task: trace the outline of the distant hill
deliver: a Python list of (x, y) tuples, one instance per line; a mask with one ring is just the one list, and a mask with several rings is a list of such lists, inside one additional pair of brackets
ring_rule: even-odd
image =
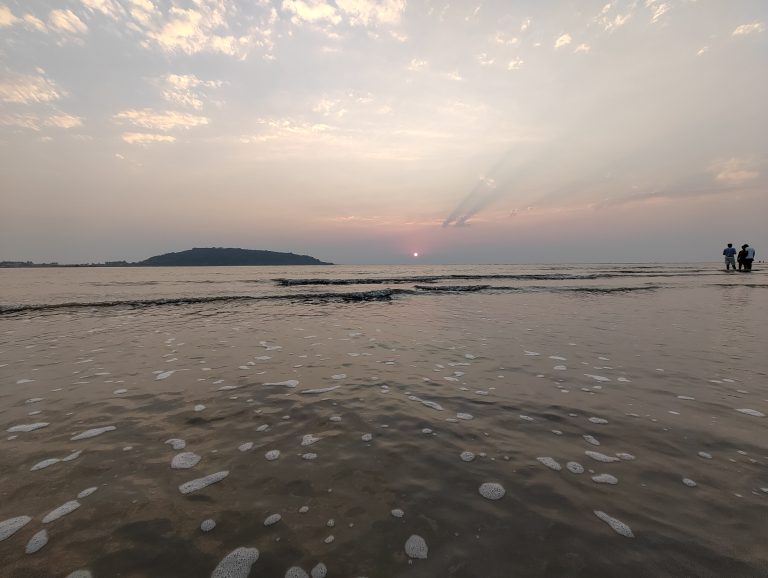
[(292, 265), (332, 265), (309, 256), (263, 250), (252, 250), (236, 248), (194, 248), (189, 250), (155, 256), (133, 264), (139, 266), (269, 266)]

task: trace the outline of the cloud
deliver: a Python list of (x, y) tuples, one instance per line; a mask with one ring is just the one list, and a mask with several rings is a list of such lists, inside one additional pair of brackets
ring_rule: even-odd
[(82, 118), (68, 114), (60, 113), (62, 114), (56, 114), (48, 118), (44, 123), (47, 126), (56, 127), (65, 129), (74, 128), (82, 126)]
[(50, 27), (58, 32), (72, 34), (83, 34), (87, 32), (88, 28), (71, 10), (65, 9), (58, 9), (50, 12), (48, 18), (48, 22)]
[(12, 126), (29, 129), (36, 131), (40, 130), (40, 120), (37, 114), (25, 113), (27, 114), (22, 114), (0, 115), (0, 126)]
[(210, 88), (219, 88), (224, 84), (220, 81), (208, 81), (202, 80), (193, 75), (182, 75), (170, 74), (162, 79), (163, 84), (162, 93), (165, 100), (181, 106), (192, 108), (198, 110), (202, 109), (206, 96), (201, 89)]
[(756, 178), (761, 174), (755, 168), (750, 159), (732, 157), (730, 159), (714, 162), (710, 168), (710, 172), (714, 174), (717, 181), (721, 183), (732, 185), (738, 185)]
[(119, 18), (124, 12), (121, 6), (116, 2), (112, 0), (81, 0), (82, 5), (93, 12), (98, 12), (115, 20)]
[(496, 44), (505, 45), (517, 45), (520, 41), (518, 37), (508, 35), (504, 32), (498, 32), (493, 36), (493, 40)]
[(50, 102), (57, 100), (62, 96), (63, 92), (56, 87), (55, 83), (47, 79), (43, 74), (42, 70), (38, 70), (39, 74), (36, 76), (22, 75), (8, 75), (4, 81), (0, 81), (0, 100), (6, 102), (21, 104), (26, 104)]
[(33, 29), (39, 32), (47, 32), (47, 28), (43, 21), (31, 14), (25, 14), (22, 19), (28, 28)]
[(407, 68), (408, 71), (417, 72), (423, 70), (428, 66), (428, 62), (424, 60), (418, 59), (412, 59)]
[(590, 52), (591, 48), (589, 44), (583, 43), (579, 45), (574, 49), (574, 53), (578, 53), (582, 52), (586, 53)]
[(161, 112), (146, 108), (141, 110), (131, 109), (119, 112), (112, 117), (114, 121), (121, 124), (126, 123), (143, 128), (154, 130), (167, 131), (178, 128), (186, 129), (199, 126), (206, 125), (209, 123), (209, 119), (205, 117), (174, 111), (167, 111)]
[(522, 67), (524, 63), (523, 59), (519, 57), (515, 57), (509, 62), (507, 66), (507, 70), (518, 70)]
[(13, 26), (17, 22), (20, 20), (16, 17), (7, 6), (0, 5), (0, 28)]
[(571, 34), (565, 33), (558, 37), (554, 45), (554, 49), (558, 49), (571, 43), (572, 39)]
[(480, 65), (483, 66), (491, 66), (496, 61), (486, 53), (482, 53), (477, 56), (477, 60)]
[(743, 36), (752, 34), (757, 33), (761, 33), (765, 31), (765, 26), (763, 22), (752, 22), (754, 23), (740, 25), (733, 31), (732, 36)]
[(263, 130), (257, 134), (248, 136), (246, 135), (240, 137), (240, 142), (244, 144), (260, 143), (275, 140), (289, 139), (294, 140), (299, 139), (300, 141), (304, 140), (308, 137), (313, 138), (321, 137), (334, 131), (335, 127), (322, 123), (315, 123), (289, 118), (268, 118), (264, 119), (259, 119), (257, 122), (263, 126)]
[(651, 11), (651, 23), (657, 23), (661, 18), (661, 17), (669, 11), (670, 7), (668, 4), (664, 3), (657, 4), (657, 0), (646, 0), (646, 5)]
[(31, 130), (38, 131), (45, 127), (50, 127), (66, 129), (78, 127), (82, 125), (82, 118), (64, 113), (57, 112), (46, 118), (34, 113), (29, 113), (6, 115), (0, 117), (0, 126), (14, 126)]
[(291, 15), (291, 20), (294, 24), (309, 23), (318, 23), (327, 22), (335, 25), (341, 23), (341, 17), (334, 6), (322, 0), (284, 0), (282, 4), (282, 9)]
[(709, 51), (709, 47), (708, 46), (704, 46), (697, 51), (697, 56), (701, 56), (708, 52)]
[(523, 20), (523, 21), (520, 28), (520, 31), (524, 32), (528, 30), (530, 27), (532, 22), (531, 18), (527, 18)]
[(604, 31), (610, 33), (623, 26), (630, 20), (634, 8), (634, 4), (629, 7), (629, 11), (624, 14), (618, 13), (614, 14), (614, 6), (612, 3), (608, 3), (602, 8), (601, 12), (594, 20), (598, 25), (602, 27)]
[(405, 0), (336, 0), (336, 4), (348, 17), (350, 24), (367, 26), (375, 24), (394, 25), (399, 24), (406, 6)]
[(165, 143), (175, 142), (176, 138), (169, 135), (146, 133), (122, 133), (122, 139), (123, 141), (130, 144), (142, 144)]

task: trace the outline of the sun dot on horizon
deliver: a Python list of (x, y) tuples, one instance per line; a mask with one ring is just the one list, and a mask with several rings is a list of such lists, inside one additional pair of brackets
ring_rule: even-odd
[(419, 253), (418, 252), (414, 252), (413, 255), (413, 257), (418, 257), (419, 255)]

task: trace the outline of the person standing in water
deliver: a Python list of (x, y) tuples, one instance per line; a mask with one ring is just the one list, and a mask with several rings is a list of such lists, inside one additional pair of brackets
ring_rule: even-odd
[(743, 262), (744, 262), (744, 268), (745, 272), (752, 272), (752, 264), (755, 256), (755, 252), (754, 248), (745, 243), (745, 250), (746, 250)]
[(747, 244), (743, 245), (737, 256), (738, 270), (741, 271), (743, 267), (744, 263), (744, 259), (746, 254), (746, 250)]
[(736, 271), (736, 262), (735, 258), (736, 254), (736, 250), (733, 246), (732, 243), (728, 243), (726, 248), (722, 251), (725, 258), (726, 272), (732, 269)]

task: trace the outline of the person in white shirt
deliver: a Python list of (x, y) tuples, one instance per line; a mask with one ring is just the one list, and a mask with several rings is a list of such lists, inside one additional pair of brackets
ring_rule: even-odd
[(745, 248), (746, 252), (744, 259), (744, 270), (747, 272), (751, 272), (752, 268), (752, 264), (755, 256), (755, 249), (747, 244)]

